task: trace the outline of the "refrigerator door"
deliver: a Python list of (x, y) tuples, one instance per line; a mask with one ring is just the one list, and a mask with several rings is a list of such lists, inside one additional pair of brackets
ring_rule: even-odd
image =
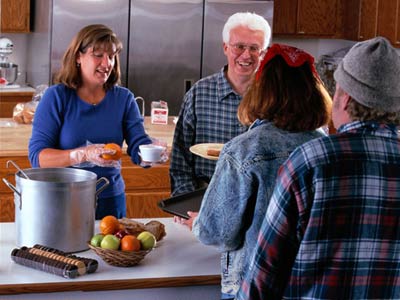
[(205, 0), (204, 36), (202, 70), (201, 76), (204, 77), (219, 71), (221, 67), (228, 63), (223, 51), (222, 31), (225, 23), (229, 16), (237, 12), (254, 12), (264, 17), (268, 22), (272, 30), (273, 6), (273, 1), (255, 0), (251, 1), (243, 0)]
[(145, 98), (146, 115), (150, 114), (151, 101), (163, 100), (168, 102), (169, 115), (177, 115), (179, 111), (185, 93), (196, 80), (200, 79), (202, 26), (203, 0), (131, 0), (131, 13), (129, 55), (128, 87), (137, 96)]
[(74, 35), (83, 27), (90, 24), (103, 24), (108, 26), (115, 32), (122, 42), (124, 48), (120, 54), (121, 64), (121, 79), (122, 85), (126, 85), (127, 63), (127, 50), (129, 37), (128, 33), (129, 13), (129, 1), (125, 0), (110, 0), (104, 1), (82, 0), (53, 0), (52, 36), (51, 49), (51, 77), (60, 69), (62, 56), (67, 48)]

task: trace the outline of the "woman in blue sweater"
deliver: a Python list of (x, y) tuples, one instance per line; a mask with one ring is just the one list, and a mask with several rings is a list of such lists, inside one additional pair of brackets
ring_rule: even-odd
[(119, 218), (126, 216), (126, 202), (124, 190), (125, 186), (121, 173), (120, 162), (113, 160), (103, 160), (102, 155), (111, 151), (103, 148), (105, 143), (115, 143), (121, 146), (125, 140), (128, 146), (127, 151), (133, 163), (140, 164), (138, 153), (139, 145), (152, 143), (151, 139), (145, 132), (142, 118), (133, 94), (128, 89), (118, 86), (120, 79), (119, 53), (122, 48), (121, 42), (110, 28), (99, 24), (83, 27), (71, 42), (63, 57), (61, 69), (56, 78), (56, 85), (49, 87), (41, 99), (34, 117), (32, 135), (29, 145), (29, 157), (32, 167), (77, 167), (94, 172), (100, 177), (106, 177), (110, 182), (109, 186), (99, 194), (96, 212), (96, 219), (100, 219), (106, 215), (113, 215)]

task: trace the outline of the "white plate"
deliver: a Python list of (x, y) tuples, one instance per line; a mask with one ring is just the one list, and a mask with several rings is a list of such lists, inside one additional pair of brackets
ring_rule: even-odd
[(207, 155), (207, 149), (211, 148), (213, 149), (220, 150), (223, 148), (224, 144), (220, 143), (204, 143), (202, 144), (197, 144), (190, 147), (189, 149), (192, 153), (204, 158), (212, 160), (218, 160), (218, 157), (214, 156), (211, 156)]

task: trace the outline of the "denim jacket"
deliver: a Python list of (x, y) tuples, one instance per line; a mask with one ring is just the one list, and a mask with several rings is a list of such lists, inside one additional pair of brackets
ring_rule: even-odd
[(234, 138), (225, 145), (218, 160), (215, 172), (204, 196), (199, 213), (193, 224), (193, 233), (204, 244), (217, 246), (221, 252), (221, 261), (222, 293), (235, 296), (241, 284), (245, 271), (249, 264), (261, 224), (264, 217), (275, 182), (278, 169), (296, 147), (307, 141), (325, 135), (322, 130), (294, 133), (279, 129), (270, 122), (264, 121), (256, 121), (247, 132)]

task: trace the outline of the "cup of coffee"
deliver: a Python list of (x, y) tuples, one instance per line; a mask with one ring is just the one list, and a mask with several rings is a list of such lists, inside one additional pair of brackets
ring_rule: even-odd
[(163, 152), (165, 149), (165, 147), (158, 145), (151, 144), (148, 144), (144, 145), (140, 145), (139, 148), (139, 154), (143, 162), (157, 162), (161, 161), (161, 157)]

